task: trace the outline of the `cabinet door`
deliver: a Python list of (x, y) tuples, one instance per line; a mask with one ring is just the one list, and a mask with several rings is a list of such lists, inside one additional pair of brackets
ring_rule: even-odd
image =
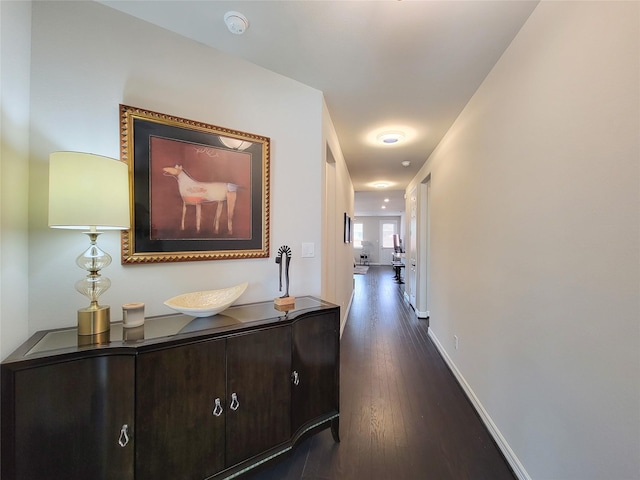
[(323, 415), (339, 412), (339, 322), (338, 315), (331, 313), (303, 317), (293, 323), (293, 344), (292, 369), (297, 378), (292, 388), (292, 428), (294, 433), (307, 423)]
[[(32, 480), (36, 479), (67, 480), (133, 479), (133, 455), (134, 449), (132, 437), (123, 448), (118, 444), (122, 427), (126, 424), (130, 436), (134, 418), (134, 356), (104, 356), (76, 360), (17, 371), (14, 378), (15, 418), (15, 476), (8, 480)], [(3, 462), (12, 460), (3, 458)]]
[(227, 370), (228, 380), (227, 397), (229, 406), (235, 393), (238, 404), (236, 410), (227, 409), (227, 466), (231, 466), (254, 455), (258, 454), (289, 440), (290, 436), (290, 399), (291, 331), (290, 326), (282, 326), (227, 338)]
[(185, 479), (200, 480), (214, 474), (224, 468), (225, 413), (218, 416), (214, 415), (215, 400), (220, 399), (221, 406), (227, 410), (225, 406), (225, 340), (214, 340), (139, 354), (136, 369), (136, 480)]

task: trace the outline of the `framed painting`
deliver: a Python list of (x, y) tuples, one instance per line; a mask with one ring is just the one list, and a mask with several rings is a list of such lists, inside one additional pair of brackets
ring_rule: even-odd
[(346, 211), (344, 214), (344, 243), (350, 243), (352, 239), (352, 224), (351, 219), (347, 213)]
[(121, 160), (129, 165), (131, 222), (130, 229), (122, 233), (122, 264), (129, 264), (230, 259), (265, 258), (269, 257), (270, 142), (268, 138), (120, 104)]

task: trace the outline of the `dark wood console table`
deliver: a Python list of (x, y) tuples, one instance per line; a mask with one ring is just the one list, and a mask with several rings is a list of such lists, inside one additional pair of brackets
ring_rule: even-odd
[(219, 479), (241, 477), (260, 465), (282, 457), (303, 438), (328, 427), (339, 442), (339, 307), (312, 297), (298, 297), (292, 310), (279, 312), (271, 302), (234, 306), (215, 316), (201, 319), (179, 314), (147, 318), (143, 327), (124, 329), (121, 323), (112, 323), (109, 343), (79, 346), (76, 328), (43, 331), (35, 334), (1, 364), (1, 476), (3, 480), (101, 480)]

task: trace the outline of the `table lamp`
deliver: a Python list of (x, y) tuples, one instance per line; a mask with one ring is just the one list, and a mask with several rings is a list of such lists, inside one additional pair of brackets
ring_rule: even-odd
[(83, 230), (90, 238), (90, 247), (76, 258), (76, 265), (88, 271), (87, 277), (75, 283), (76, 290), (89, 298), (90, 306), (78, 310), (78, 336), (99, 336), (110, 330), (110, 306), (98, 304), (99, 296), (112, 285), (109, 279), (100, 275), (100, 270), (111, 264), (111, 256), (99, 248), (96, 243), (100, 230), (121, 230), (130, 228), (129, 189), (128, 167), (126, 163), (110, 158), (92, 154), (75, 152), (55, 152), (50, 154), (49, 175), (49, 227), (56, 228)]

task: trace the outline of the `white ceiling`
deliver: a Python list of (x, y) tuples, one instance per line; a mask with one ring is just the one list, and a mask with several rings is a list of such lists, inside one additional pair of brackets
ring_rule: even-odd
[[(388, 182), (390, 191), (356, 195), (356, 215), (381, 211), (382, 197), (395, 197), (416, 174), (534, 9), (539, 1), (508, 0), (432, 1), (423, 0), (333, 1), (282, 1), (100, 0), (104, 4), (321, 90), (324, 94), (356, 192), (376, 191), (372, 184), (381, 181)], [(243, 35), (234, 35), (228, 31), (223, 21), (224, 13), (237, 10), (247, 17), (250, 26)], [(405, 142), (387, 147), (376, 144), (370, 139), (383, 130), (403, 130), (408, 134)], [(409, 167), (400, 166), (404, 160), (412, 162)]]
[(364, 191), (356, 192), (355, 197), (355, 216), (382, 216), (401, 215), (405, 210), (405, 191), (403, 190), (371, 191)]

